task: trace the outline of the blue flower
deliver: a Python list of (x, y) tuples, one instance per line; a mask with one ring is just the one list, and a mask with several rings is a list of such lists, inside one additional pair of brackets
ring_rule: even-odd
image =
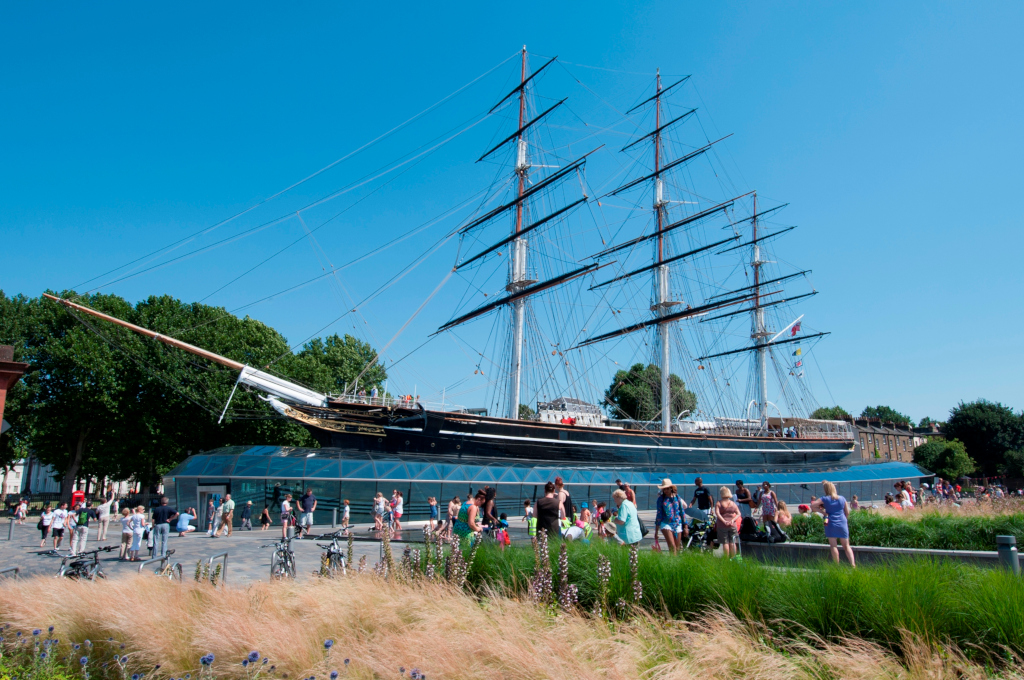
[(264, 666), (265, 665), (269, 662), (269, 659), (265, 657), (264, 657), (262, 662)]
[(330, 676), (331, 680), (337, 680), (337, 679), (339, 675), (338, 671), (334, 670), (335, 671), (331, 671)]
[(154, 671), (159, 669), (161, 666), (161, 664), (156, 664), (154, 667)]
[(247, 667), (249, 665), (249, 661), (246, 657), (241, 663), (241, 664), (243, 667)]
[(404, 667), (400, 667), (399, 670), (401, 675), (404, 675), (405, 673), (405, 669)]
[(126, 656), (122, 656), (120, 659), (120, 663), (123, 665), (127, 663), (128, 659), (128, 657)]
[(21, 637), (22, 636), (22, 632), (20, 631), (19, 630), (16, 634), (17, 637)]
[(47, 653), (46, 652), (42, 652), (40, 655), (41, 660), (42, 659), (44, 659), (47, 657)]
[(54, 632), (54, 626), (49, 626), (47, 631), (51, 633)]
[(260, 656), (259, 652), (254, 650), (250, 652), (248, 656), (248, 660), (253, 663), (259, 660)]
[(132, 680), (140, 680), (140, 675), (136, 673), (132, 675)]
[(186, 673), (184, 677), (184, 680), (190, 680), (191, 676), (191, 674), (190, 673)]
[(351, 659), (347, 658), (345, 660), (344, 658), (344, 663), (347, 667), (348, 664), (349, 666), (350, 660)]
[(79, 650), (81, 646), (80, 644), (76, 644), (72, 646), (74, 650)]
[(84, 666), (87, 665), (88, 661), (88, 657), (84, 656), (79, 659), (79, 663)]
[(119, 648), (123, 650), (125, 648), (125, 644), (122, 643)]
[(324, 648), (328, 650), (332, 648), (334, 644), (334, 640), (330, 639), (328, 639), (324, 641)]
[(33, 636), (37, 636), (41, 634), (41, 629), (35, 629), (31, 632)]

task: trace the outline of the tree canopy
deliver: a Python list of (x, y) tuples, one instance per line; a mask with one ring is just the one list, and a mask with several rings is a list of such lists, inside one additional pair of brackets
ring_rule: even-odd
[(1014, 467), (1015, 457), (1006, 455), (1013, 451), (1024, 449), (1024, 414), (1017, 414), (1009, 407), (997, 402), (990, 402), (983, 399), (967, 403), (962, 402), (950, 411), (950, 416), (946, 424), (945, 434), (947, 438), (961, 440), (972, 458), (976, 460), (981, 472), (986, 475), (995, 475), (1005, 471), (1006, 466)]
[(810, 414), (810, 419), (831, 420), (841, 420), (851, 415), (839, 405), (830, 407), (820, 407)]
[(888, 406), (866, 406), (860, 415), (861, 418), (878, 419), (883, 422), (904, 423), (910, 424), (911, 420), (910, 417), (903, 414)]
[[(316, 445), (304, 427), (280, 417), (256, 395), (239, 387), (221, 424), (217, 422), (237, 379), (237, 372), (91, 317), (74, 313), (53, 301), (23, 297), (7, 298), (0, 290), (0, 342), (15, 345), (17, 358), (30, 364), (29, 372), (9, 393), (11, 431), (0, 438), (0, 454), (22, 456), (30, 449), (37, 459), (63, 474), (62, 493), (69, 495), (76, 478), (88, 476), (130, 479), (149, 485), (191, 453), (232, 444)], [(132, 305), (115, 295), (63, 296), (76, 298), (89, 307), (325, 392), (338, 392), (372, 362), (360, 379), (360, 385), (379, 386), (387, 377), (370, 346), (350, 336), (316, 338), (294, 354), (283, 335), (255, 319), (237, 317), (222, 309), (160, 295)]]
[[(612, 415), (624, 415), (629, 418), (642, 421), (660, 419), (661, 409), (661, 368), (652, 364), (646, 366), (641, 363), (636, 363), (627, 371), (623, 370), (617, 371), (611, 384), (605, 393), (606, 405), (614, 404), (617, 409)], [(678, 375), (670, 374), (669, 378), (670, 406), (673, 419), (684, 410), (694, 411), (697, 406), (697, 396), (691, 391), (686, 389), (684, 381)]]
[(947, 441), (940, 439), (934, 439), (915, 448), (913, 454), (913, 462), (935, 473), (941, 478), (954, 481), (971, 474), (976, 470), (976, 463), (968, 454), (963, 443), (955, 439)]

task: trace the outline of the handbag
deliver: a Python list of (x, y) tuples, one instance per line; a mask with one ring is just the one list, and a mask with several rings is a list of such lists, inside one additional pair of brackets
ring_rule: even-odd
[(642, 536), (648, 536), (649, 530), (646, 526), (643, 520), (637, 514), (637, 520), (639, 525), (640, 531)]
[(43, 530), (45, 526), (42, 518), (41, 516), (37, 525), (37, 529), (41, 531), (42, 530)]

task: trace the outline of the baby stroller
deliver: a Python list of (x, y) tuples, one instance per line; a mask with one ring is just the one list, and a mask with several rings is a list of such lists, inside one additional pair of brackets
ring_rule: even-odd
[(683, 512), (693, 520), (690, 526), (689, 537), (684, 547), (688, 549), (692, 548), (702, 550), (713, 550), (715, 537), (715, 519), (713, 510), (704, 511), (690, 506)]

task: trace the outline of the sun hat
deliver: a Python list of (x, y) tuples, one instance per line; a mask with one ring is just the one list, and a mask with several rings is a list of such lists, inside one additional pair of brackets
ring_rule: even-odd
[(588, 509), (588, 504), (587, 502), (583, 502), (580, 506), (584, 509)]
[(673, 486), (675, 486), (671, 480), (670, 478), (664, 478), (662, 484), (657, 487), (660, 489), (664, 489)]

